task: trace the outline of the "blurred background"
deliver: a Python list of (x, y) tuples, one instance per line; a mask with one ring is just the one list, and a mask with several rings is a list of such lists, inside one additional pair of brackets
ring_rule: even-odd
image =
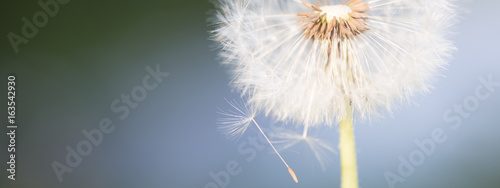
[[(231, 92), (227, 71), (218, 62), (214, 43), (209, 40), (207, 19), (213, 5), (206, 1), (164, 1), (156, 0), (134, 1), (113, 0), (101, 1), (57, 1), (58, 9), (45, 19), (39, 15), (36, 32), (27, 28), (23, 35), (23, 16), (29, 20), (43, 10), (36, 0), (4, 0), (0, 4), (0, 87), (0, 123), (2, 127), (0, 153), (2, 171), (0, 179), (0, 187), (19, 188), (36, 187), (101, 188), (149, 188), (170, 187), (174, 188), (253, 187), (340, 187), (339, 155), (332, 153), (325, 154), (331, 164), (323, 170), (309, 149), (300, 145), (281, 152), (283, 156), (296, 172), (300, 182), (295, 184), (279, 159), (265, 143), (251, 145), (251, 140), (259, 136), (253, 127), (237, 142), (229, 141), (217, 132), (218, 108), (230, 109), (224, 98), (239, 100), (239, 94)], [(356, 122), (356, 132), (360, 185), (364, 188), (391, 187), (387, 179), (387, 173), (400, 177), (393, 187), (467, 187), (500, 188), (500, 86), (480, 91), (490, 93), (488, 99), (473, 101), (477, 89), (491, 74), (493, 81), (500, 82), (499, 21), (500, 13), (497, 9), (500, 1), (479, 1), (459, 1), (460, 6), (467, 10), (456, 27), (457, 35), (451, 36), (458, 48), (448, 69), (433, 83), (435, 87), (430, 95), (414, 97), (413, 104), (404, 104), (391, 116), (369, 122)], [(16, 75), (16, 103), (18, 128), (16, 132), (16, 181), (8, 180), (7, 123), (7, 75)], [(432, 152), (420, 160), (417, 153), (425, 153), (414, 141), (430, 139), (435, 131), (441, 132), (447, 140), (436, 144)], [(333, 128), (323, 128), (311, 132), (336, 149), (338, 132)], [(107, 121), (112, 130), (93, 137), (99, 141), (98, 145), (85, 145), (92, 141), (83, 132), (99, 130)], [(262, 115), (256, 118), (267, 129), (283, 126)], [(71, 167), (67, 162), (68, 152), (79, 148), (85, 155), (79, 160), (69, 157), (74, 162)], [(32, 35), (19, 41), (17, 54), (8, 38), (11, 32), (19, 36)], [(401, 159), (417, 162), (407, 174), (400, 174)], [(471, 112), (463, 116), (453, 112), (455, 106), (465, 104)], [(161, 76), (150, 72), (164, 72)], [(461, 125), (456, 129), (451, 128), (456, 124)], [(223, 176), (231, 172), (236, 175)]]

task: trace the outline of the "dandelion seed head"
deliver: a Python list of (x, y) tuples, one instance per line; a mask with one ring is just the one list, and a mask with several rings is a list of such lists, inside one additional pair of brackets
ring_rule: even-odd
[(456, 21), (457, 14), (452, 0), (351, 0), (344, 3), (338, 0), (317, 1), (311, 0), (220, 0), (217, 4), (218, 12), (215, 16), (213, 39), (219, 42), (224, 63), (231, 71), (231, 85), (243, 95), (247, 97), (254, 111), (261, 110), (278, 121), (292, 122), (299, 125), (334, 125), (339, 119), (347, 114), (348, 106), (352, 106), (353, 113), (357, 118), (366, 119), (380, 115), (384, 110), (389, 112), (403, 101), (407, 101), (415, 94), (428, 92), (430, 87), (429, 83), (440, 70), (446, 66), (455, 48), (452, 42), (448, 39), (449, 29)]

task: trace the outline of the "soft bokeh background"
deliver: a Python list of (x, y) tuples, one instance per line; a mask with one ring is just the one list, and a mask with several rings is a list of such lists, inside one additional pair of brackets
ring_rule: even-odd
[[(217, 107), (224, 109), (230, 108), (223, 98), (238, 99), (238, 95), (231, 92), (227, 71), (217, 63), (217, 53), (211, 46), (206, 19), (212, 6), (208, 1), (168, 1), (162, 0), (128, 1), (108, 0), (72, 1), (59, 7), (59, 12), (26, 44), (21, 44), (16, 55), (6, 36), (10, 31), (21, 35), (22, 17), (31, 18), (34, 13), (41, 10), (36, 0), (5, 0), (0, 3), (0, 82), (0, 115), (0, 126), (6, 126), (6, 77), (13, 72), (17, 77), (17, 114), (19, 125), (17, 136), (17, 181), (7, 180), (7, 138), (5, 133), (1, 133), (0, 151), (1, 167), (0, 187), (24, 188), (29, 187), (48, 187), (145, 188), (174, 187), (201, 188), (214, 181), (209, 175), (225, 169), (227, 163), (234, 160), (240, 165), (242, 173), (231, 177), (228, 187), (340, 187), (340, 171), (338, 154), (328, 154), (331, 164), (324, 172), (309, 150), (300, 146), (281, 152), (300, 178), (300, 184), (293, 183), (286, 170), (267, 145), (262, 151), (257, 151), (255, 159), (247, 162), (248, 155), (241, 155), (237, 149), (246, 139), (259, 135), (253, 128), (238, 142), (230, 142), (216, 131)], [(462, 104), (468, 96), (474, 96), (476, 87), (480, 85), (479, 77), (491, 75), (500, 83), (499, 19), (499, 1), (459, 2), (468, 12), (463, 14), (462, 22), (456, 26), (457, 35), (452, 37), (459, 49), (445, 74), (434, 82), (435, 88), (430, 95), (415, 97), (412, 105), (404, 105), (391, 116), (368, 123), (358, 122), (356, 128), (360, 184), (364, 188), (389, 187), (384, 175), (387, 171), (397, 173), (399, 163), (398, 156), (408, 157), (417, 147), (413, 140), (430, 138), (433, 129), (442, 128), (448, 138), (445, 142), (437, 145), (435, 152), (425, 158), (423, 165), (416, 167), (414, 173), (394, 187), (443, 187), (468, 188), (473, 187), (500, 188), (500, 87), (472, 113), (469, 118), (464, 118), (460, 130), (450, 129), (453, 124), (443, 120), (443, 114), (455, 104)], [(63, 175), (64, 181), (60, 184), (51, 166), (53, 160), (65, 164), (66, 146), (75, 148), (78, 142), (85, 139), (81, 131), (95, 129), (103, 118), (110, 118), (115, 126), (114, 132), (105, 135), (102, 144), (94, 148), (72, 172)], [(148, 66), (157, 67), (171, 74), (155, 89), (147, 93), (147, 97), (123, 120), (110, 109), (111, 103), (141, 84)], [(335, 147), (338, 138), (335, 128), (312, 131)], [(259, 116), (258, 120), (265, 128), (273, 124), (271, 119)]]

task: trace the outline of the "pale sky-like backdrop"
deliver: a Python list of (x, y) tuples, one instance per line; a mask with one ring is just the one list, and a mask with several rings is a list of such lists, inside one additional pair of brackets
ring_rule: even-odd
[[(218, 108), (229, 109), (225, 99), (240, 100), (238, 94), (231, 91), (228, 72), (219, 62), (214, 42), (210, 41), (208, 31), (213, 28), (206, 23), (213, 5), (207, 1), (131, 0), (80, 1), (58, 0), (5, 0), (0, 3), (0, 124), (0, 168), (0, 187), (11, 188), (45, 187), (62, 188), (195, 188), (215, 187), (254, 188), (288, 187), (329, 188), (340, 186), (339, 154), (327, 153), (330, 164), (324, 172), (309, 149), (302, 144), (281, 152), (293, 168), (300, 182), (294, 183), (286, 169), (268, 145), (259, 141), (257, 129), (252, 128), (238, 141), (229, 141), (217, 131)], [(500, 72), (499, 1), (472, 1), (458, 1), (462, 8), (461, 22), (454, 27), (456, 34), (451, 37), (458, 49), (448, 67), (433, 82), (434, 88), (430, 94), (414, 96), (411, 104), (404, 104), (391, 115), (368, 122), (356, 122), (355, 134), (358, 153), (359, 179), (361, 188), (390, 188), (386, 175), (393, 174), (405, 181), (396, 183), (394, 187), (407, 188), (468, 188), (473, 187), (500, 188)], [(7, 123), (7, 75), (16, 75), (16, 117), (18, 124), (16, 132), (16, 181), (8, 180)], [(313, 129), (311, 133), (337, 149), (338, 131), (334, 128)], [(261, 114), (256, 120), (269, 132), (282, 125)], [(57, 2), (57, 10), (52, 3), (52, 12), (43, 18), (40, 3)], [(16, 44), (17, 52), (8, 38), (10, 32), (27, 40)], [(435, 144), (430, 152), (415, 143), (430, 140)], [(25, 28), (25, 19), (32, 23), (34, 15), (39, 19), (33, 24), (37, 32)], [(409, 162), (411, 167), (402, 174), (397, 169)], [(463, 106), (465, 113), (456, 113), (454, 108), (459, 105)], [(52, 167), (59, 163), (59, 172)], [(230, 174), (228, 179), (223, 178), (224, 173)], [(249, 144), (256, 137), (256, 145)]]

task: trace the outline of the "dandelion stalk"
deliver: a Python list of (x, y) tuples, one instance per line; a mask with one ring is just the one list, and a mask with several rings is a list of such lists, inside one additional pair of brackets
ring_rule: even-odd
[(340, 122), (339, 130), (340, 138), (339, 144), (341, 165), (341, 188), (358, 188), (358, 178), (356, 156), (356, 152), (354, 135), (352, 119), (352, 114), (351, 109), (349, 106), (348, 113)]

